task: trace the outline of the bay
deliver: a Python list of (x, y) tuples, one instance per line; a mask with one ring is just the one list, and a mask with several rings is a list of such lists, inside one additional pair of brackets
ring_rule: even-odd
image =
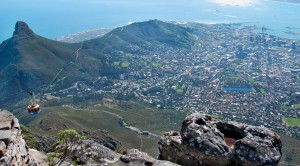
[(132, 22), (143, 21), (153, 19), (157, 19), (165, 21), (176, 20), (194, 21), (204, 23), (221, 23), (244, 22), (250, 22), (258, 26), (265, 27), (270, 29), (266, 32), (274, 35), (284, 37), (295, 39), (300, 39), (300, 8), (299, 4), (290, 3), (266, 0), (247, 0), (241, 1), (227, 0), (223, 1), (219, 0), (154, 0), (150, 1), (144, 0), (88, 0), (84, 1), (78, 0), (25, 0), (0, 0), (0, 18), (1, 22), (0, 31), (0, 42), (11, 37), (14, 29), (15, 22), (20, 20), (26, 22), (36, 33), (51, 39), (54, 39), (60, 36), (86, 30), (105, 28), (112, 28), (125, 25)]

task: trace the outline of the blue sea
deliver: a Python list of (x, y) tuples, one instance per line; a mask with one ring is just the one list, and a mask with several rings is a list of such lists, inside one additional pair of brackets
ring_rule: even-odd
[[(157, 19), (165, 21), (175, 20), (194, 21), (204, 23), (215, 23), (250, 22), (259, 26), (264, 26), (269, 29), (267, 33), (273, 34), (278, 36), (296, 39), (300, 39), (300, 4), (286, 3), (268, 0), (191, 0), (150, 0), (152, 1), (143, 0), (72, 0), (0, 0), (0, 42), (11, 37), (14, 29), (15, 22), (21, 20), (26, 22), (38, 34), (51, 39), (54, 39), (60, 36), (70, 34), (80, 31), (103, 28), (112, 28), (125, 25), (131, 22), (142, 21), (153, 19)], [(293, 35), (285, 32), (299, 33), (299, 35)]]

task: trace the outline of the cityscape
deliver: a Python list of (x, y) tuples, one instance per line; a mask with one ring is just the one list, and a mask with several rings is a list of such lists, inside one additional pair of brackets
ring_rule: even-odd
[(299, 41), (269, 35), (266, 28), (245, 24), (202, 24), (191, 22), (174, 22), (190, 29), (195, 41), (194, 46), (190, 49), (175, 48), (167, 47), (162, 44), (154, 46), (149, 44), (130, 47), (127, 52), (115, 49), (110, 49), (106, 52), (113, 57), (119, 57), (107, 59), (106, 63), (128, 71), (116, 77), (103, 76), (95, 78), (93, 82), (78, 81), (71, 87), (46, 94), (48, 96), (83, 96), (87, 94), (91, 96), (100, 95), (110, 99), (125, 100), (136, 99), (159, 109), (172, 109), (187, 112), (199, 112), (212, 115), (217, 118), (241, 122), (258, 126), (264, 126), (279, 131), (296, 138), (300, 138), (300, 128), (287, 123), (286, 118), (300, 118), (300, 112), (300, 79), (299, 75), (300, 69), (299, 63), (300, 47)]

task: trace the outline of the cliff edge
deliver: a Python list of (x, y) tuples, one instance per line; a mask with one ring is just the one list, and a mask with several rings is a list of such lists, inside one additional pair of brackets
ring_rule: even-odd
[(168, 160), (175, 163), (182, 165), (204, 166), (208, 165), (213, 166), (225, 166), (229, 165), (252, 166), (274, 165), (278, 165), (279, 162), (282, 155), (281, 151), (282, 145), (279, 135), (264, 127), (257, 127), (235, 122), (227, 122), (215, 119), (210, 116), (196, 113), (185, 118), (182, 125), (181, 133), (173, 131), (165, 133), (161, 138), (159, 142), (160, 159)]
[(29, 153), (29, 149), (26, 144), (26, 143), (22, 137), (20, 126), (18, 122), (18, 119), (15, 118), (14, 115), (9, 112), (5, 110), (0, 110), (0, 165), (17, 165), (15, 166), (24, 165), (37, 165), (36, 161), (35, 161)]

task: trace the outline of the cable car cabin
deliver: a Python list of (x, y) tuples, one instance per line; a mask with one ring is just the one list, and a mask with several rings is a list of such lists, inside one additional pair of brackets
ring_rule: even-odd
[(32, 115), (37, 114), (40, 112), (40, 105), (38, 104), (32, 104), (27, 107), (28, 111), (28, 113)]
[(41, 105), (37, 104), (36, 105), (34, 92), (29, 92), (28, 90), (27, 94), (28, 93), (32, 96), (32, 100), (33, 102), (29, 105), (28, 105), (27, 109), (29, 114), (34, 115), (34, 114), (38, 114), (40, 111), (40, 106)]

